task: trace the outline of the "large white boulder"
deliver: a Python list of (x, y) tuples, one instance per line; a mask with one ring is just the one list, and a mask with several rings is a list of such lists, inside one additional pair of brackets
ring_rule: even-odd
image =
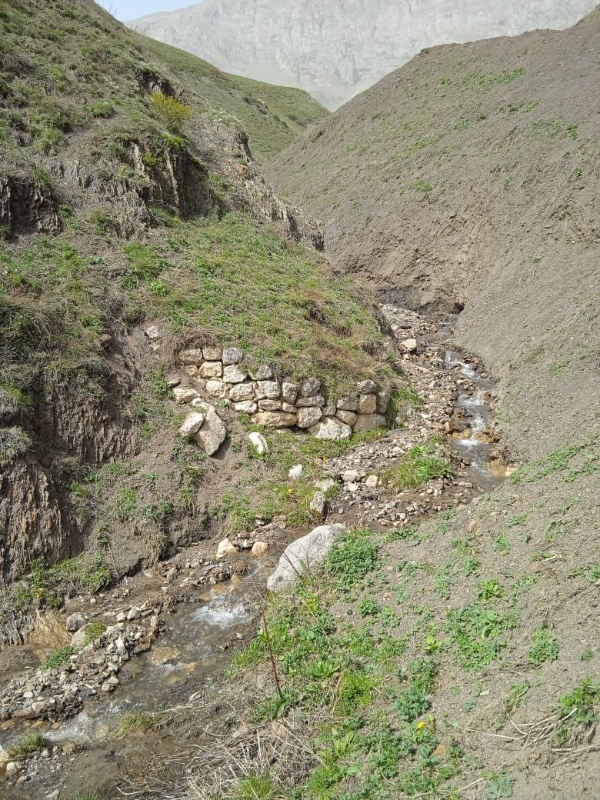
[(346, 530), (344, 525), (338, 524), (319, 526), (305, 536), (291, 543), (282, 554), (275, 572), (268, 578), (267, 587), (271, 592), (279, 592), (294, 584), (299, 578), (306, 574), (310, 574), (312, 569), (323, 562), (332, 548), (335, 538), (340, 535)]

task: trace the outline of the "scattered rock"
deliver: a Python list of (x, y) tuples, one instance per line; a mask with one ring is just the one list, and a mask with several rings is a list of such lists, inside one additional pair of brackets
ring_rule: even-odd
[(359, 394), (365, 395), (374, 394), (377, 390), (377, 386), (374, 381), (369, 379), (357, 382), (357, 390)]
[(415, 338), (409, 338), (404, 340), (400, 342), (400, 346), (404, 349), (405, 352), (412, 353), (416, 352), (418, 346)]
[(95, 630), (92, 622), (83, 626), (75, 632), (71, 638), (71, 645), (74, 647), (79, 648), (83, 646), (89, 636), (91, 636), (91, 632)]
[(291, 467), (288, 472), (289, 479), (295, 480), (299, 479), (302, 475), (303, 471), (303, 465), (299, 464), (301, 465), (296, 465)]
[(157, 326), (154, 325), (147, 328), (145, 332), (146, 337), (152, 341), (154, 341), (160, 338), (160, 332)]
[(206, 361), (199, 367), (199, 373), (200, 377), (208, 379), (221, 378), (223, 375), (223, 364), (219, 361), (209, 362), (211, 361)]
[(229, 399), (234, 402), (239, 402), (253, 400), (255, 399), (255, 391), (252, 384), (244, 383), (240, 383), (233, 386), (229, 389)]
[(194, 365), (199, 366), (204, 360), (203, 353), (200, 348), (190, 348), (192, 349), (187, 349), (180, 352), (178, 357), (181, 364), (186, 365)]
[(222, 361), (223, 349), (219, 346), (205, 345), (202, 349), (204, 359), (207, 361)]
[(268, 444), (265, 438), (261, 433), (257, 432), (251, 432), (248, 437), (251, 443), (254, 447), (259, 455), (264, 455), (269, 452)]
[(9, 777), (16, 774), (20, 771), (22, 766), (19, 762), (10, 761), (6, 764), (5, 771), (5, 776)]
[(216, 553), (216, 559), (221, 560), (227, 557), (227, 556), (237, 554), (237, 550), (228, 537), (219, 542)]
[(236, 384), (244, 382), (248, 376), (247, 371), (237, 364), (233, 364), (224, 367), (223, 372), (223, 380), (229, 384)]
[[(0, 691), (0, 719), (26, 720), (43, 719), (53, 722), (78, 714), (88, 698), (97, 697), (99, 693), (112, 691), (120, 684), (116, 675), (133, 653), (149, 647), (157, 631), (158, 617), (152, 616), (147, 627), (134, 624), (117, 624), (108, 628), (98, 636), (94, 648), (86, 647), (73, 655), (59, 667), (49, 670), (42, 668), (10, 681)], [(87, 625), (75, 632), (74, 637), (84, 637)]]
[(186, 404), (190, 403), (195, 399), (200, 397), (199, 393), (195, 390), (190, 388), (183, 388), (179, 386), (173, 387), (173, 393), (176, 403), (181, 404)]
[(336, 405), (338, 410), (357, 412), (358, 408), (358, 397), (343, 397), (338, 399)]
[(353, 431), (358, 432), (378, 429), (387, 427), (387, 422), (385, 416), (376, 414), (359, 414)]
[(338, 441), (349, 438), (352, 434), (352, 428), (344, 423), (332, 417), (325, 417), (316, 425), (308, 429), (317, 439)]
[(332, 547), (336, 537), (346, 530), (343, 525), (335, 524), (321, 526), (316, 528), (308, 534), (292, 543), (285, 550), (274, 573), (268, 578), (267, 587), (271, 592), (280, 592), (294, 583), (303, 575), (319, 564), (325, 559)]
[(267, 543), (262, 541), (256, 541), (253, 545), (251, 549), (251, 555), (256, 558), (261, 558), (267, 553), (269, 548)]
[(270, 381), (258, 381), (256, 385), (256, 397), (259, 399), (267, 399), (276, 400), (280, 398), (281, 394), (281, 387), (277, 381)]
[(359, 472), (354, 469), (348, 469), (343, 472), (341, 476), (344, 483), (351, 483), (356, 482), (359, 478)]
[(252, 415), (258, 411), (258, 406), (255, 402), (251, 401), (242, 401), (244, 402), (234, 403), (233, 406), (234, 410), (239, 413), (243, 413)]
[(205, 451), (207, 455), (212, 456), (218, 451), (225, 440), (227, 435), (227, 430), (223, 422), (216, 412), (213, 406), (205, 403), (202, 408), (205, 414), (205, 420), (201, 429), (195, 434), (194, 439)]
[(315, 487), (325, 493), (336, 486), (336, 481), (332, 479), (327, 479), (315, 482)]
[(179, 432), (180, 436), (185, 439), (189, 439), (197, 433), (205, 422), (205, 415), (200, 412), (190, 413), (180, 427)]
[(316, 378), (308, 378), (303, 381), (300, 387), (300, 397), (303, 398), (315, 396), (319, 394), (321, 387), (321, 382)]
[(390, 392), (386, 391), (381, 391), (376, 393), (376, 412), (379, 414), (385, 414), (388, 408), (389, 403), (391, 398)]
[(321, 407), (325, 406), (325, 398), (321, 395), (311, 395), (313, 396), (299, 398), (296, 402), (296, 407), (299, 408), (308, 407), (312, 407), (316, 406)]
[(259, 381), (271, 380), (273, 377), (273, 371), (270, 366), (263, 364), (254, 369), (252, 368), (249, 369), (250, 376), (252, 380)]
[(282, 411), (282, 403), (278, 400), (261, 399), (258, 403), (258, 407), (262, 410), (267, 411)]
[(327, 500), (323, 492), (316, 492), (311, 501), (309, 507), (309, 511), (312, 517), (316, 519), (322, 519), (326, 516), (327, 508)]
[(281, 412), (270, 412), (265, 411), (255, 414), (252, 418), (252, 422), (257, 425), (260, 425), (271, 428), (278, 428), (293, 427), (296, 423), (296, 414)]
[(216, 399), (222, 400), (228, 398), (229, 386), (222, 381), (217, 379), (211, 379), (206, 381), (205, 388), (207, 394)]
[(86, 619), (84, 615), (80, 612), (76, 612), (68, 616), (66, 622), (66, 630), (70, 632), (76, 632), (86, 624)]
[(377, 487), (379, 483), (379, 479), (377, 475), (370, 475), (366, 478), (365, 483), (365, 485), (369, 488), (375, 488)]
[(357, 419), (357, 415), (355, 412), (338, 409), (334, 415), (344, 423), (352, 427), (355, 425)]
[(298, 386), (295, 384), (290, 382), (284, 381), (282, 384), (282, 396), (284, 400), (292, 405), (295, 404), (296, 400), (298, 396)]
[(180, 375), (174, 374), (168, 374), (165, 378), (166, 385), (170, 388), (175, 388), (180, 384), (182, 379)]
[(358, 409), (359, 415), (370, 414), (374, 414), (376, 411), (377, 403), (377, 399), (375, 394), (368, 394), (366, 395), (360, 395), (358, 401)]

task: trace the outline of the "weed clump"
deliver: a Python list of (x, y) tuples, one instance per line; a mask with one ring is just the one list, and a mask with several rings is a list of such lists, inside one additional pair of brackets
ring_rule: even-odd
[(75, 655), (77, 653), (77, 649), (73, 646), (69, 645), (65, 645), (54, 652), (47, 658), (44, 664), (44, 669), (48, 670), (57, 668), (68, 662), (71, 656)]
[(43, 737), (38, 733), (31, 733), (23, 738), (7, 749), (8, 756), (12, 759), (24, 759), (36, 752), (44, 748), (45, 745)]
[(450, 461), (440, 446), (435, 443), (413, 446), (403, 458), (397, 467), (386, 472), (384, 477), (392, 487), (399, 491), (410, 488), (415, 489), (432, 480), (443, 478), (448, 479), (452, 477), (453, 473)]
[(377, 565), (379, 558), (379, 546), (372, 540), (370, 529), (358, 529), (345, 534), (336, 541), (328, 557), (325, 569), (326, 573), (335, 578), (338, 589), (348, 591), (363, 580)]
[(160, 92), (154, 92), (151, 96), (150, 103), (152, 110), (170, 132), (174, 134), (181, 134), (185, 123), (191, 119), (192, 113), (191, 108), (175, 98), (171, 97)]

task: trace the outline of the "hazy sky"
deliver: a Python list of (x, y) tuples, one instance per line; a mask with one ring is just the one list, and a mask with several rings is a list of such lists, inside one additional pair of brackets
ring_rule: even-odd
[(200, 0), (95, 0), (101, 5), (109, 11), (114, 16), (118, 19), (125, 21), (135, 19), (144, 15), (161, 11), (167, 11), (189, 6)]

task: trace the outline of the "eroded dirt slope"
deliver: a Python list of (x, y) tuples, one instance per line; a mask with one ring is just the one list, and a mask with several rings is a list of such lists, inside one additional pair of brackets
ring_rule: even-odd
[(403, 302), (414, 308), (435, 307), (463, 310), (458, 328), (459, 339), (470, 349), (482, 355), (500, 380), (502, 422), (513, 450), (525, 456), (539, 455), (569, 438), (576, 438), (596, 425), (598, 386), (598, 186), (599, 157), (597, 76), (600, 39), (600, 10), (561, 34), (543, 30), (517, 37), (430, 49), (351, 102), (271, 163), (268, 175), (278, 188), (324, 222), (327, 247), (336, 264), (377, 290), (382, 299)]

